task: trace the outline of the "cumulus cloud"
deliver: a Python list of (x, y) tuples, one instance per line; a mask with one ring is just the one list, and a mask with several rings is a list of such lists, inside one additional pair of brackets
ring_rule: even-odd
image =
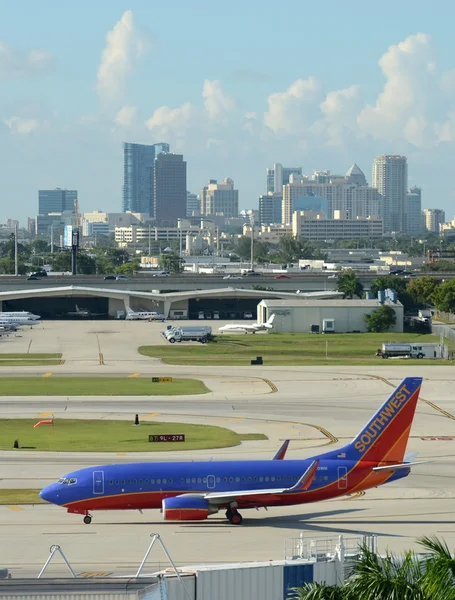
[(310, 77), (307, 79), (298, 79), (291, 84), (286, 91), (272, 94), (268, 97), (268, 106), (269, 110), (264, 115), (264, 124), (276, 133), (295, 134), (300, 130), (313, 123), (319, 111), (318, 107), (322, 94), (322, 87), (316, 78)]
[(101, 59), (97, 74), (97, 91), (102, 101), (108, 103), (117, 101), (122, 95), (127, 74), (132, 70), (135, 62), (145, 51), (145, 39), (134, 23), (132, 10), (127, 10), (106, 36), (106, 45), (102, 53)]
[(11, 47), (5, 43), (0, 41), (0, 79), (11, 79), (19, 77), (26, 77), (44, 75), (54, 68), (55, 60), (51, 53), (41, 50), (35, 49), (25, 53)]
[(218, 119), (234, 109), (234, 102), (222, 88), (219, 80), (205, 80), (203, 86), (202, 95), (204, 99), (204, 106), (210, 119), (213, 120)]
[(13, 116), (8, 119), (4, 119), (4, 124), (10, 129), (11, 133), (23, 135), (27, 135), (35, 131), (39, 128), (39, 122), (35, 119), (28, 118), (24, 118), (17, 116)]
[(122, 127), (131, 127), (135, 120), (137, 111), (137, 107), (133, 106), (127, 106), (122, 107), (117, 113), (114, 118), (114, 122), (118, 125)]
[(146, 126), (152, 133), (155, 138), (165, 138), (168, 136), (173, 137), (175, 136), (182, 137), (197, 115), (197, 109), (191, 103), (187, 102), (177, 108), (171, 108), (167, 106), (163, 106), (155, 110), (151, 117), (146, 122)]
[[(378, 62), (387, 81), (375, 104), (365, 106), (358, 117), (358, 124), (361, 129), (379, 139), (394, 140), (403, 137), (408, 142), (416, 146), (422, 147), (431, 143), (434, 132), (434, 121), (441, 107), (439, 98), (441, 87), (444, 83), (444, 77), (438, 76), (435, 60), (435, 55), (430, 36), (421, 32), (408, 37), (398, 44), (391, 46)], [(449, 86), (449, 79), (445, 84)]]

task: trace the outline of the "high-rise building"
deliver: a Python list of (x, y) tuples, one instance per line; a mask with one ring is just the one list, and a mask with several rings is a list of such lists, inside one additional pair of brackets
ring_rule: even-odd
[(201, 202), (200, 197), (196, 194), (187, 191), (186, 210), (186, 217), (199, 216), (201, 213)]
[(186, 216), (187, 188), (187, 164), (182, 155), (170, 153), (161, 153), (156, 157), (153, 170), (154, 178), (153, 201), (151, 214), (157, 225), (174, 226), (177, 224), (178, 219)]
[(435, 233), (439, 233), (440, 228), (439, 226), (445, 222), (445, 214), (444, 210), (440, 209), (424, 209), (425, 218), (427, 231)]
[(282, 222), (282, 193), (277, 192), (259, 196), (259, 215), (258, 219), (260, 224), (268, 225)]
[(124, 172), (123, 195), (123, 203), (122, 208), (123, 212), (127, 211), (152, 214), (152, 209), (154, 205), (154, 168), (155, 160), (160, 153), (169, 153), (169, 144), (165, 143), (161, 143), (150, 145), (144, 145), (132, 143), (124, 143)]
[(283, 167), (280, 163), (276, 163), (273, 168), (267, 168), (266, 175), (266, 188), (267, 194), (272, 193), (282, 193), (282, 186), (288, 184), (291, 174), (302, 175), (302, 168), (296, 167), (291, 168), (289, 167)]
[(227, 218), (239, 217), (239, 191), (234, 189), (234, 181), (228, 177), (220, 183), (215, 180), (209, 180), (208, 185), (201, 189), (201, 214), (206, 215), (223, 215)]
[(381, 214), (384, 224), (384, 230), (386, 233), (395, 232), (403, 232), (405, 224), (405, 205), (408, 186), (408, 175), (407, 158), (403, 156), (391, 155), (383, 155), (375, 157), (373, 165), (372, 182), (372, 186), (378, 190), (382, 197), (382, 209)]
[(53, 190), (38, 190), (38, 201), (39, 205), (38, 210), (38, 215), (47, 215), (53, 213), (60, 213), (68, 211), (73, 211), (74, 207), (74, 203), (77, 198), (77, 190), (69, 190), (57, 188)]
[[(333, 219), (335, 209), (345, 211), (349, 219), (373, 217), (380, 217), (381, 197), (377, 190), (368, 186), (351, 183), (343, 177), (327, 176), (318, 172), (314, 174), (315, 180), (300, 176), (292, 175), (289, 183), (283, 186), (282, 223), (292, 224), (292, 215), (295, 210), (315, 210), (324, 212), (327, 219)], [(324, 199), (324, 205), (314, 208), (314, 198)]]
[(366, 178), (363, 172), (355, 162), (346, 173), (345, 178), (349, 183), (353, 183), (360, 186), (367, 186)]
[(416, 235), (422, 232), (422, 220), (421, 216), (422, 212), (421, 203), (421, 188), (414, 187), (409, 190), (406, 196), (404, 211), (404, 232), (411, 235)]

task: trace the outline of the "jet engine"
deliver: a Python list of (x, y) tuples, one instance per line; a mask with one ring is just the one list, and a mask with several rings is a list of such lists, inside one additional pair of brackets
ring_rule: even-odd
[(210, 514), (218, 513), (218, 507), (210, 505), (208, 501), (200, 496), (183, 495), (164, 499), (162, 502), (162, 511), (164, 520), (202, 520), (207, 519)]

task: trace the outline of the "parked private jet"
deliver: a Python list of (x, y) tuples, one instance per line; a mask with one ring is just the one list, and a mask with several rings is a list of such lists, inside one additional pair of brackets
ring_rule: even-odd
[(92, 519), (91, 512), (96, 510), (161, 509), (164, 520), (203, 520), (220, 510), (226, 510), (226, 517), (232, 524), (240, 525), (243, 519), (238, 509), (298, 505), (343, 496), (391, 482), (409, 475), (412, 466), (421, 463), (406, 461), (405, 452), (422, 382), (422, 377), (408, 377), (401, 382), (391, 395), (351, 442), (344, 446), (303, 460), (283, 460), (288, 441), (280, 449), (272, 460), (168, 462), (143, 462), (127, 464), (112, 464), (81, 469), (67, 474), (41, 491), (39, 496), (46, 501), (66, 508), (68, 512), (84, 515), (83, 521), (88, 525)]
[(75, 316), (83, 318), (85, 317), (106, 316), (107, 314), (106, 312), (102, 313), (93, 313), (91, 310), (87, 309), (80, 309), (77, 304), (75, 305), (76, 311), (71, 311), (66, 314), (69, 316)]
[(262, 331), (274, 328), (273, 327), (273, 322), (276, 314), (272, 314), (266, 323), (262, 323), (244, 324), (237, 323), (227, 324), (219, 328), (218, 331), (222, 333), (227, 332), (233, 333), (238, 332), (243, 332), (246, 334), (250, 332), (254, 334), (258, 331)]
[(165, 315), (161, 313), (152, 311), (139, 311), (135, 312), (128, 306), (127, 311), (126, 320), (158, 320), (163, 322), (165, 319)]
[(40, 319), (41, 317), (40, 316), (28, 311), (2, 311), (4, 312), (0, 312), (0, 319), (4, 317), (25, 318), (29, 320), (35, 321)]

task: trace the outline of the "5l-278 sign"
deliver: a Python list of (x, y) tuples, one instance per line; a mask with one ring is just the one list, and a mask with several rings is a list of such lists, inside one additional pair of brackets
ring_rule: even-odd
[(164, 434), (160, 435), (149, 435), (149, 442), (185, 442), (185, 435), (183, 434)]

